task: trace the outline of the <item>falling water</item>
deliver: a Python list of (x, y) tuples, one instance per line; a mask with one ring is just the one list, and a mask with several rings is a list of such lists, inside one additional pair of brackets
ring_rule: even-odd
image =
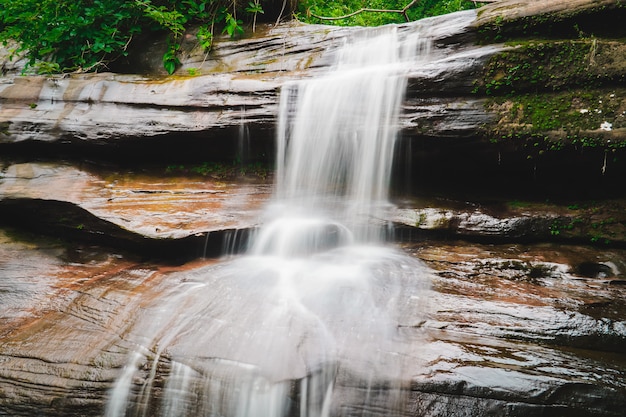
[(407, 39), (401, 39), (395, 28), (385, 28), (347, 45), (340, 51), (336, 65), (328, 76), (312, 80), (294, 82), (284, 86), (280, 105), (277, 164), (277, 206), (282, 213), (307, 219), (328, 216), (350, 227), (360, 242), (380, 239), (380, 229), (371, 225), (371, 219), (387, 206), (388, 187), (400, 108), (406, 84), (403, 72), (409, 62), (414, 66), (428, 57), (429, 43), (415, 33)]
[(350, 40), (338, 52), (337, 64), (325, 77), (289, 83), (282, 89), (279, 120), (276, 196), (267, 212), (268, 219), (245, 256), (172, 277), (173, 282), (166, 295), (138, 313), (136, 325), (123, 337), (132, 352), (110, 395), (106, 417), (134, 416), (319, 417), (346, 415), (400, 415), (405, 411), (411, 349), (417, 342), (407, 339), (402, 329), (419, 323), (428, 273), (421, 263), (384, 244), (385, 227), (377, 220), (388, 206), (387, 193), (400, 107), (406, 85), (405, 71), (428, 60), (429, 43), (419, 37), (415, 26), (410, 34), (400, 35), (395, 27), (377, 30)]

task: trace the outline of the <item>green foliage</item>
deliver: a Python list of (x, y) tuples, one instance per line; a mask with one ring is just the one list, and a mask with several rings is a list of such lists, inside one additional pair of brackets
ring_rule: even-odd
[(226, 12), (224, 17), (225, 25), (224, 29), (223, 29), (222, 33), (228, 33), (229, 36), (234, 37), (245, 32), (242, 26), (243, 22), (235, 17), (230, 13)]
[(257, 15), (260, 14), (264, 14), (264, 10), (262, 8), (260, 4), (260, 0), (253, 0), (255, 1), (250, 1), (245, 9), (246, 13), (254, 15), (253, 16), (253, 20), (252, 29), (254, 33), (254, 30), (255, 32)]
[[(107, 68), (107, 64), (128, 53), (127, 49), (135, 35), (151, 31), (160, 30), (170, 32), (170, 43), (163, 57), (163, 64), (168, 73), (173, 73), (179, 64), (177, 45), (191, 23), (200, 24), (197, 38), (202, 48), (209, 51), (213, 40), (213, 29), (216, 25), (221, 26), (222, 32), (234, 37), (244, 33), (244, 22), (240, 16), (250, 18), (254, 32), (257, 18), (264, 11), (260, 0), (241, 2), (229, 0), (3, 0), (0, 6), (0, 41), (6, 45), (11, 41), (17, 41), (19, 45), (13, 52), (14, 56), (26, 54), (28, 70), (45, 74), (79, 71), (96, 71)], [(317, 23), (320, 19), (311, 18), (312, 14), (324, 16), (339, 16), (365, 8), (402, 10), (411, 0), (348, 0), (341, 2), (325, 0), (304, 0), (300, 3), (297, 15), (304, 20)], [(423, 0), (415, 3), (407, 10), (406, 17), (412, 20), (478, 6), (471, 0)], [(400, 13), (362, 13), (351, 18), (327, 23), (350, 25), (376, 25), (402, 22), (406, 18)]]
[(177, 53), (179, 48), (179, 44), (170, 44), (167, 51), (163, 56), (163, 61), (164, 67), (168, 74), (172, 74), (176, 71), (177, 66), (181, 64), (178, 58)]
[(175, 9), (170, 10), (165, 6), (155, 6), (149, 1), (138, 1), (137, 5), (143, 7), (145, 16), (156, 23), (160, 26), (167, 29), (176, 37), (181, 36), (184, 32), (188, 18), (179, 11)]
[(35, 69), (38, 74), (47, 74), (45, 75), (55, 74), (61, 72), (60, 66), (57, 62), (39, 61), (41, 62), (37, 62), (34, 66)]
[(407, 20), (417, 20), (422, 18), (440, 15), (462, 10), (477, 8), (482, 4), (468, 0), (420, 0), (407, 9), (405, 17), (402, 13), (363, 12), (348, 18), (337, 20), (330, 20), (320, 19), (314, 16), (329, 17), (336, 17), (348, 15), (364, 8), (368, 9), (389, 10), (402, 10), (411, 3), (411, 0), (347, 0), (340, 2), (325, 0), (301, 0), (298, 5), (297, 18), (308, 23), (319, 23), (341, 25), (375, 26), (392, 23), (401, 23)]
[(224, 32), (234, 36), (243, 33), (243, 21), (237, 18), (237, 13), (251, 12), (254, 18), (263, 11), (259, 0), (246, 5), (229, 0), (53, 0), (3, 0), (0, 6), (0, 41), (6, 46), (11, 41), (17, 41), (19, 46), (12, 51), (13, 55), (26, 54), (28, 68), (39, 73), (51, 73), (81, 71), (97, 71), (116, 59), (127, 54), (127, 49), (134, 36), (145, 31), (163, 30), (169, 32), (171, 41), (163, 57), (164, 66), (170, 74), (179, 63), (176, 54), (178, 49), (174, 44), (178, 43), (190, 23), (204, 23), (198, 33), (199, 44), (206, 50), (210, 49), (213, 37), (213, 27), (220, 22), (224, 24)]
[(254, 13), (259, 13), (263, 14), (264, 12), (258, 0), (256, 2), (250, 1), (247, 6), (245, 10), (247, 13), (256, 14)]
[(54, 64), (58, 65), (58, 70), (92, 69), (114, 54), (123, 55), (132, 36), (140, 31), (135, 3), (122, 0), (78, 0), (74, 1), (40, 0), (13, 0), (4, 2), (0, 9), (0, 40), (5, 43), (12, 39), (21, 43), (15, 53), (28, 51), (28, 65), (33, 66), (38, 62), (47, 62), (51, 65), (41, 65), (39, 69), (44, 72), (55, 70)]
[(197, 35), (196, 35), (201, 47), (206, 51), (210, 50), (212, 45), (213, 35), (210, 27), (206, 26), (201, 26), (198, 30)]

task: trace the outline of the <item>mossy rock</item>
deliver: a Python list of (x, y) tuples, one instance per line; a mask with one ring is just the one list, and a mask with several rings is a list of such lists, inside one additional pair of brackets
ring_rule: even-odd
[(610, 245), (623, 246), (626, 241), (626, 218), (623, 201), (605, 201), (600, 204), (592, 202), (581, 204), (573, 204), (568, 207), (569, 213), (563, 216), (554, 219), (550, 225), (550, 232), (553, 237), (568, 240), (576, 240), (587, 244)]
[(626, 79), (626, 44), (622, 42), (602, 40), (595, 38), (555, 41), (539, 40), (511, 44), (510, 48), (491, 57), (484, 69), (480, 78), (476, 80), (474, 92), (493, 96), (531, 92), (545, 92), (558, 91), (574, 87), (593, 88), (609, 85), (622, 85)]
[(626, 26), (622, 25), (626, 17), (626, 2), (619, 0), (565, 0), (557, 2), (546, 0), (528, 0), (524, 1), (506, 0), (492, 3), (479, 10), (475, 25), (483, 42), (498, 42), (514, 39), (540, 36), (544, 38), (573, 38), (583, 36), (595, 36), (617, 38), (626, 37)]
[(585, 147), (595, 147), (600, 146), (612, 149), (623, 149), (626, 145), (626, 89), (622, 88), (615, 89), (575, 90), (548, 94), (532, 93), (495, 98), (487, 104), (488, 110), (497, 115), (497, 122), (483, 127), (495, 141), (523, 137), (536, 140), (541, 138), (544, 142), (553, 144), (552, 149), (564, 145), (579, 145)]
[(482, 129), (483, 137), (495, 143), (505, 143), (524, 149), (529, 158), (536, 157), (548, 151), (559, 151), (566, 148), (577, 151), (586, 148), (595, 148), (607, 150), (611, 159), (623, 160), (626, 146), (626, 90), (623, 86), (626, 79), (626, 44), (620, 41), (593, 38), (570, 40), (536, 40), (511, 43), (510, 48), (491, 57), (475, 84), (474, 93), (490, 97), (486, 103), (486, 110), (495, 116), (493, 122), (484, 125)]

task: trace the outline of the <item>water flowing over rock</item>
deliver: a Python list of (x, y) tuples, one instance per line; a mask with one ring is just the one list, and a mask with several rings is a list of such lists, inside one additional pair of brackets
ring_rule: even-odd
[[(415, 341), (405, 374), (411, 377), (406, 408), (398, 415), (450, 416), (494, 414), (504, 415), (557, 415), (620, 416), (623, 408), (624, 331), (623, 319), (626, 306), (623, 282), (626, 254), (619, 250), (598, 251), (587, 247), (552, 245), (484, 245), (431, 241), (426, 244), (412, 244), (404, 248), (433, 268), (432, 289), (426, 296), (430, 301), (421, 320), (411, 314), (404, 317), (399, 331)], [(215, 261), (193, 262), (176, 268), (142, 263), (119, 254), (107, 254), (84, 245), (66, 249), (57, 242), (17, 240), (2, 233), (2, 313), (0, 350), (2, 360), (0, 410), (10, 416), (66, 416), (103, 415), (103, 405), (112, 380), (121, 374), (126, 352), (135, 345), (127, 330), (138, 316), (148, 326), (139, 329), (143, 335), (158, 325), (149, 318), (167, 293), (177, 300), (194, 300), (210, 291), (198, 278), (207, 277), (207, 269), (224, 270)], [(215, 278), (215, 309), (229, 308), (222, 291), (234, 296), (234, 288)], [(253, 348), (236, 342), (256, 336), (234, 330), (230, 356)], [(249, 289), (247, 301), (255, 306), (261, 298), (254, 291), (262, 288), (240, 282), (239, 290)], [(577, 271), (595, 263), (603, 274), (586, 276)], [(277, 331), (269, 321), (266, 326), (247, 329), (261, 335)], [(202, 372), (177, 363), (178, 374)], [(359, 391), (358, 387), (345, 387), (341, 394), (349, 398)], [(170, 371), (172, 364), (164, 356), (157, 368)], [(267, 317), (263, 314), (250, 317), (254, 324)], [(281, 289), (276, 280), (275, 286), (265, 287), (264, 292)], [(281, 339), (264, 341), (280, 348)], [(228, 341), (226, 332), (215, 340)], [(265, 313), (276, 307), (266, 303)], [(245, 326), (245, 322), (236, 322), (235, 329)], [(235, 312), (235, 318), (245, 314), (244, 310)], [(204, 332), (191, 333), (201, 338)], [(380, 386), (379, 396), (387, 391)], [(168, 321), (174, 325), (174, 315)]]
[[(0, 87), (0, 138), (3, 145), (28, 142), (64, 144), (73, 143), (73, 150), (107, 144), (116, 149), (137, 150), (133, 146), (137, 143), (155, 148), (151, 156), (158, 157), (165, 146), (175, 140), (180, 144), (175, 153), (183, 152), (185, 146), (205, 150), (207, 156), (226, 159), (235, 157), (237, 144), (225, 138), (235, 136), (242, 125), (253, 132), (252, 156), (269, 158), (278, 107), (278, 90), (283, 83), (298, 78), (314, 76), (329, 66), (345, 36), (352, 31), (344, 28), (292, 24), (268, 29), (252, 39), (233, 41), (224, 39), (216, 43), (211, 59), (205, 61), (199, 68), (201, 76), (154, 79), (133, 75), (107, 74), (85, 75), (71, 75), (67, 77), (5, 77)], [(450, 18), (431, 33), (423, 34), (434, 41), (442, 61), (432, 60), (431, 64), (410, 75), (410, 90), (428, 97), (434, 92), (451, 91), (461, 87), (471, 89), (471, 81), (461, 75), (475, 72), (481, 63), (498, 49), (493, 47), (467, 47), (458, 53), (454, 53), (459, 41), (455, 38), (467, 32), (475, 12), (466, 12)], [(454, 104), (454, 114), (470, 112), (479, 123), (488, 119), (479, 100)], [(453, 118), (442, 126), (442, 134), (448, 135), (458, 130), (468, 135), (477, 125), (470, 127), (464, 122), (458, 127)], [(422, 119), (430, 115), (420, 112), (407, 114), (406, 128), (417, 127)], [(431, 102), (431, 108), (438, 114), (446, 114), (450, 101)], [(398, 27), (399, 32), (412, 32), (414, 23)], [(97, 146), (93, 153), (107, 152), (107, 146)], [(429, 126), (431, 133), (437, 137), (437, 126)], [(193, 58), (189, 58), (188, 67), (194, 67)]]
[[(618, 2), (568, 1), (564, 2), (500, 1), (481, 9), (384, 29), (343, 28), (289, 24), (263, 28), (257, 36), (232, 41), (220, 40), (210, 58), (187, 43), (179, 75), (159, 78), (153, 63), (140, 63), (150, 76), (111, 74), (74, 74), (63, 77), (21, 77), (9, 74), (0, 84), (0, 416), (13, 416), (374, 416), (468, 417), (499, 416), (622, 416), (626, 403), (626, 252), (626, 222), (619, 167), (621, 131), (620, 65), (618, 40), (582, 39), (550, 44), (551, 58), (581, 47), (597, 87), (612, 110), (611, 129), (593, 133), (601, 148), (556, 141), (565, 150), (552, 156), (537, 137), (544, 132), (511, 101), (517, 95), (532, 95), (539, 78), (514, 79), (518, 57), (547, 50), (494, 44), (493, 36), (524, 36), (524, 23), (539, 33), (567, 33), (576, 22), (583, 34), (594, 28), (585, 17), (623, 16)], [(357, 40), (387, 31), (383, 47), (421, 34), (411, 49), (426, 52), (419, 60), (400, 53), (368, 74), (382, 84), (355, 81), (355, 74), (370, 71), (335, 61)], [(589, 80), (578, 74), (554, 71), (546, 85), (548, 98)], [(251, 177), (244, 173), (275, 157), (276, 174)], [(585, 168), (593, 167), (594, 181), (577, 182)], [(230, 173), (214, 172), (206, 161), (219, 162)], [(374, 63), (394, 50), (368, 54)], [(381, 101), (389, 105), (372, 113), (369, 104)], [(496, 80), (506, 92), (488, 95)], [(302, 112), (324, 119), (305, 124)], [(334, 78), (329, 71), (344, 69), (349, 76)], [(342, 91), (362, 99), (343, 101)], [(200, 76), (181, 75), (192, 67)]]
[(131, 329), (128, 337), (136, 343), (124, 371), (115, 383), (106, 412), (106, 417), (152, 414), (163, 416), (188, 415), (267, 416), (337, 416), (347, 409), (384, 410), (388, 413), (403, 412), (409, 379), (404, 361), (411, 343), (396, 332), (405, 315), (419, 318), (423, 294), (428, 285), (428, 271), (418, 260), (380, 245), (380, 233), (374, 232), (369, 220), (375, 207), (386, 203), (399, 109), (405, 89), (405, 68), (423, 59), (428, 61), (428, 48), (416, 48), (419, 30), (402, 39), (395, 28), (386, 28), (368, 37), (354, 39), (339, 51), (336, 65), (329, 74), (284, 87), (281, 103), (276, 194), (267, 227), (261, 227), (248, 256), (185, 276), (181, 285), (147, 311), (148, 320)]

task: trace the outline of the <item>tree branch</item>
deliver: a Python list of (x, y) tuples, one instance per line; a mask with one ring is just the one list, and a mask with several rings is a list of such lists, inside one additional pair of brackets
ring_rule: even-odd
[[(408, 4), (400, 10), (382, 9), (362, 8), (354, 12), (350, 13), (346, 15), (334, 17), (329, 17), (319, 16), (314, 14), (309, 10), (307, 11), (308, 15), (318, 19), (323, 20), (332, 21), (345, 19), (359, 14), (365, 12), (388, 13), (393, 13), (402, 14), (407, 22), (411, 21), (410, 20), (407, 14), (407, 10), (418, 2), (420, 0), (413, 0)], [(480, 3), (492, 3), (497, 2), (502, 0), (472, 0), (475, 4)]]
[(413, 0), (400, 10), (382, 9), (362, 8), (356, 11), (343, 16), (331, 17), (325, 17), (316, 15), (308, 11), (308, 14), (311, 16), (321, 20), (328, 20), (332, 21), (345, 19), (359, 14), (364, 12), (387, 13), (397, 13), (403, 15), (408, 23), (409, 19), (406, 13), (407, 10), (420, 0)]

